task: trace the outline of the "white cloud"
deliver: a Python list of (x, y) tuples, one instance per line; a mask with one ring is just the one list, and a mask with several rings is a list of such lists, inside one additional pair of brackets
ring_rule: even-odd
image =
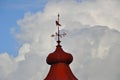
[(3, 80), (43, 80), (46, 76), (48, 72), (49, 68), (49, 66), (47, 65), (45, 60), (48, 54), (55, 50), (55, 48), (56, 44), (54, 39), (49, 36), (56, 31), (57, 31), (57, 29), (54, 22), (57, 18), (58, 11), (61, 15), (61, 24), (65, 27), (60, 31), (66, 31), (68, 36), (62, 39), (62, 43), (64, 50), (73, 54), (74, 58), (74, 60), (72, 64), (71, 63), (72, 71), (74, 72), (78, 79), (83, 80), (119, 80), (120, 78), (120, 69), (119, 71), (120, 64), (119, 60), (120, 36), (120, 27), (119, 20), (120, 14), (119, 8), (120, 8), (118, 0), (86, 0), (79, 3), (73, 0), (67, 1), (62, 0), (60, 1), (53, 0), (47, 4), (43, 12), (38, 12), (33, 14), (31, 13), (26, 13), (23, 19), (22, 19), (17, 22), (20, 27), (20, 33), (15, 34), (17, 38), (22, 44), (21, 48), (19, 50), (19, 54), (17, 58), (15, 59), (10, 58), (7, 54), (0, 55), (1, 62), (0, 67), (0, 75), (1, 73), (0, 79)]
[(11, 73), (11, 72), (15, 71), (17, 66), (15, 61), (6, 53), (2, 53), (1, 55), (0, 53), (0, 79), (3, 80), (5, 80), (3, 79)]
[[(120, 49), (119, 51), (120, 45), (120, 32), (117, 31), (103, 26), (93, 26), (95, 27), (85, 28), (78, 30), (72, 32), (71, 36), (68, 37), (66, 37), (66, 38), (63, 42), (65, 45), (65, 49), (68, 49), (69, 52), (73, 53), (74, 57), (74, 61), (72, 65), (74, 72), (78, 77), (79, 79), (84, 80), (101, 80), (99, 79), (106, 80), (119, 80), (116, 78), (120, 77), (118, 76), (120, 72), (118, 65), (119, 66), (120, 66), (119, 59), (119, 55)], [(67, 40), (71, 37), (74, 38), (71, 40)], [(71, 33), (70, 31), (69, 35)], [(68, 47), (71, 46), (71, 48)], [(72, 44), (69, 44), (70, 43)]]
[(25, 43), (20, 47), (19, 51), (18, 56), (16, 59), (16, 61), (18, 61), (25, 60), (25, 59), (24, 55), (30, 52), (30, 44)]

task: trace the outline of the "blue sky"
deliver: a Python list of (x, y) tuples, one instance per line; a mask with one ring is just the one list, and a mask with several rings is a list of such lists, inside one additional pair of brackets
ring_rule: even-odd
[(25, 13), (30, 12), (35, 13), (33, 12), (41, 11), (43, 10), (45, 5), (47, 2), (47, 0), (33, 0), (35, 1), (31, 0), (0, 0), (0, 12), (1, 10), (0, 17), (0, 53), (2, 53), (6, 52), (10, 54), (12, 56), (17, 56), (19, 45), (19, 44), (18, 40), (17, 42), (15, 36), (11, 33), (11, 29), (14, 28), (19, 29), (19, 25), (18, 27), (17, 22), (18, 20), (23, 18)]

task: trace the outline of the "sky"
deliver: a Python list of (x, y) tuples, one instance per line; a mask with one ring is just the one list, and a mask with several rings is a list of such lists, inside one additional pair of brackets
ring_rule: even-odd
[(56, 39), (49, 37), (57, 31), (56, 27), (55, 22), (58, 13), (60, 14), (61, 32), (66, 32), (67, 36), (61, 39), (61, 44), (64, 50), (72, 54), (74, 58), (73, 62), (70, 66), (72, 70), (76, 77), (80, 80), (120, 80), (120, 57), (119, 59), (120, 53), (120, 16), (120, 9), (119, 0), (43, 0), (23, 0), (19, 1), (13, 0), (0, 0), (0, 11), (1, 9), (0, 18), (0, 45), (0, 80), (43, 80), (46, 76), (49, 70), (49, 66), (46, 62), (46, 58), (48, 54), (54, 51), (56, 46)]
[(47, 1), (48, 0), (37, 0), (33, 2), (32, 0), (24, 0), (20, 1), (12, 0), (1, 0), (0, 3), (0, 11), (1, 9), (0, 18), (0, 25), (2, 28), (0, 30), (0, 37), (1, 41), (0, 42), (1, 46), (0, 49), (0, 53), (9, 52), (10, 55), (14, 57), (17, 56), (18, 51), (17, 53), (17, 51), (20, 45), (11, 32), (12, 29), (15, 28), (19, 30), (19, 26), (17, 24), (17, 20), (21, 19), (23, 18), (25, 13), (30, 12), (34, 13), (38, 11), (43, 11), (45, 5)]

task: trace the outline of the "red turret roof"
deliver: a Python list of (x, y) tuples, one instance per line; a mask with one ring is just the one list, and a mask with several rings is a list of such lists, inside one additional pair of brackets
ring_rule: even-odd
[[(58, 44), (55, 51), (54, 52), (49, 54), (46, 60), (46, 61), (50, 66), (51, 64), (50, 70), (46, 78), (44, 79), (47, 80), (77, 80), (77, 79), (72, 72), (69, 66), (69, 64), (73, 61), (73, 57), (70, 53), (66, 53), (65, 50), (64, 52), (60, 44), (61, 40), (60, 42), (60, 37), (61, 35), (59, 31), (59, 26), (61, 25), (57, 25), (58, 27), (58, 32), (56, 36), (58, 36), (58, 41), (57, 42)], [(59, 22), (59, 13), (58, 15), (58, 24)]]
[(47, 58), (47, 63), (51, 65), (57, 63), (63, 63), (70, 64), (72, 62), (73, 58), (73, 56), (71, 54), (64, 52), (60, 45), (58, 45), (56, 49), (53, 53), (49, 54)]
[(47, 61), (48, 64), (51, 65), (50, 71), (49, 72), (46, 78), (44, 79), (47, 80), (77, 80), (77, 79), (72, 72), (69, 66), (69, 65), (72, 61), (73, 60), (73, 56), (71, 54), (64, 52), (60, 45), (59, 44), (56, 48), (56, 50), (52, 53), (49, 54), (46, 61)]

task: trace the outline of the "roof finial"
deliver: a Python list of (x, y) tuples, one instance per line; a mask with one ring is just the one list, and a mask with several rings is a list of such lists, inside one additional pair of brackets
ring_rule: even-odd
[(58, 12), (58, 20), (56, 21), (56, 25), (58, 28), (58, 32), (57, 37), (58, 35), (58, 42), (57, 40), (58, 45), (60, 45), (60, 41), (61, 43), (60, 38), (60, 33), (59, 26), (61, 26), (61, 24), (59, 22), (59, 18), (60, 16)]
[(58, 44), (59, 45), (60, 45), (60, 41), (61, 43), (60, 38), (61, 37), (66, 35), (65, 31), (63, 34), (60, 34), (60, 29), (59, 28), (61, 25), (59, 21), (59, 18), (60, 16), (58, 12), (58, 20), (56, 20), (56, 25), (58, 28), (58, 32), (56, 32), (54, 36), (54, 34), (51, 35), (52, 37), (57, 36), (58, 38), (57, 42)]

